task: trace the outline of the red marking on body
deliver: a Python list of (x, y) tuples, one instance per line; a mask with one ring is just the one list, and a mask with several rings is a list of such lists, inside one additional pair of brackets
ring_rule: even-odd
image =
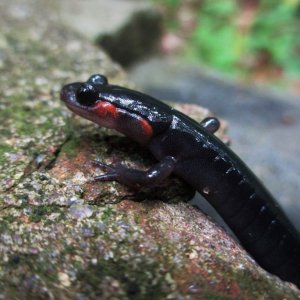
[(139, 124), (146, 135), (147, 136), (149, 137), (152, 136), (153, 132), (153, 130), (151, 126), (148, 122), (148, 121), (144, 119), (140, 119), (139, 122)]
[(112, 104), (108, 102), (104, 101), (99, 101), (93, 109), (98, 116), (102, 118), (113, 117), (111, 118), (116, 119), (118, 115), (117, 108)]

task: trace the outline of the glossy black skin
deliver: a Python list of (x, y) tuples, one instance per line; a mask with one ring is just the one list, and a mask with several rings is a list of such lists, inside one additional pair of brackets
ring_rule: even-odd
[[(87, 81), (92, 83), (95, 93), (95, 101), (102, 100), (110, 102), (130, 114), (136, 114), (147, 120), (153, 129), (153, 135), (144, 143), (157, 159), (159, 163), (147, 171), (132, 170), (122, 166), (109, 166), (98, 162), (94, 163), (108, 173), (95, 178), (99, 180), (116, 180), (130, 186), (155, 186), (172, 173), (175, 173), (203, 195), (214, 207), (233, 231), (244, 247), (263, 268), (277, 275), (284, 280), (292, 282), (300, 288), (300, 238), (298, 233), (283, 213), (274, 199), (257, 178), (240, 159), (236, 154), (212, 134), (218, 129), (219, 123), (215, 118), (209, 118), (199, 123), (165, 104), (147, 95), (126, 88), (109, 85), (103, 75), (94, 75)], [(86, 97), (77, 91), (81, 89), (82, 83), (76, 83), (63, 87), (61, 99), (66, 102), (69, 108), (75, 105), (80, 99), (81, 105), (91, 96)], [(94, 84), (94, 78), (98, 78), (101, 84)], [(78, 113), (86, 118), (88, 113)], [(86, 107), (86, 111), (93, 104), (90, 103)]]

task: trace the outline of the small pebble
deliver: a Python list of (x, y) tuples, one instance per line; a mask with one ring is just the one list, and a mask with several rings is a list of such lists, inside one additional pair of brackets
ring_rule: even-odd
[(61, 272), (58, 273), (58, 278), (61, 284), (66, 287), (69, 287), (71, 284), (68, 274)]
[(81, 219), (91, 217), (93, 213), (93, 210), (90, 205), (73, 204), (69, 209), (69, 212), (72, 217), (77, 219)]

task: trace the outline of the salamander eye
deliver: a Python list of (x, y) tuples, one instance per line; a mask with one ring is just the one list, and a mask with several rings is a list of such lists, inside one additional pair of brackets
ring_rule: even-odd
[(92, 106), (98, 99), (98, 93), (96, 89), (93, 85), (88, 83), (84, 83), (81, 87), (79, 87), (76, 93), (77, 98), (78, 102), (82, 105), (88, 106)]
[(104, 85), (108, 84), (108, 81), (106, 77), (102, 75), (98, 74), (95, 74), (91, 76), (90, 77), (87, 82), (93, 84), (100, 85)]

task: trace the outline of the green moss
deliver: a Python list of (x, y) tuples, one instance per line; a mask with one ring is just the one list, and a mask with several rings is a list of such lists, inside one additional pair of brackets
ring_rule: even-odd
[[(45, 298), (42, 289), (38, 288), (41, 284), (41, 282), (47, 282), (48, 288), (57, 283), (58, 279), (56, 267), (53, 264), (48, 258), (48, 254), (45, 250), (41, 256), (34, 255), (26, 253), (20, 253), (16, 252), (11, 255), (8, 260), (4, 265), (6, 269), (14, 270), (14, 280), (11, 280), (11, 278), (2, 281), (3, 286), (5, 286), (6, 294), (10, 296), (6, 299), (48, 299), (48, 297)], [(33, 280), (33, 278), (41, 278), (41, 280)], [(35, 274), (34, 276), (31, 274)], [(30, 286), (28, 285), (30, 282)]]
[[(77, 279), (81, 282), (82, 289), (87, 291), (91, 288), (96, 291), (99, 291), (99, 287), (103, 279), (109, 277), (119, 282), (128, 299), (136, 300), (141, 299), (165, 299), (167, 292), (163, 287), (169, 284), (164, 281), (163, 277), (159, 278), (154, 278), (159, 275), (159, 264), (156, 262), (149, 262), (141, 260), (135, 262), (120, 260), (115, 261), (115, 260), (110, 259), (108, 260), (101, 260), (95, 265), (89, 265), (86, 269), (79, 272)], [(97, 296), (101, 296), (101, 290)]]
[(13, 147), (10, 146), (5, 144), (1, 144), (0, 149), (0, 165), (1, 165), (7, 161), (7, 158), (3, 155), (8, 152), (12, 152), (14, 150)]
[(27, 208), (28, 204), (28, 194), (24, 193), (25, 194), (20, 194), (17, 196), (15, 197), (19, 200), (21, 200), (21, 204), (20, 208), (25, 209), (23, 208)]
[[(38, 99), (29, 99), (28, 100), (29, 96), (19, 95), (13, 95), (5, 99), (6, 103), (5, 107), (1, 110), (0, 117), (2, 127), (13, 128), (15, 129), (17, 134), (21, 136), (36, 136), (36, 132), (45, 133), (50, 130), (54, 130), (56, 126), (53, 122), (53, 117), (61, 115), (61, 109), (56, 108), (52, 108), (44, 103), (39, 101)], [(27, 104), (35, 101), (35, 106), (32, 108)], [(8, 136), (11, 133), (7, 130), (3, 132)], [(48, 117), (41, 119), (44, 115)], [(11, 124), (11, 120), (13, 120), (13, 124)]]
[(114, 211), (111, 207), (108, 207), (102, 212), (101, 219), (104, 223), (109, 221), (113, 215)]
[(9, 229), (11, 225), (16, 219), (13, 215), (6, 215), (1, 217), (0, 218), (0, 233), (4, 233), (5, 232)]
[(44, 217), (44, 216), (49, 215), (52, 213), (57, 212), (61, 209), (57, 208), (59, 207), (46, 205), (43, 205), (39, 206), (34, 206), (29, 217), (29, 220), (36, 223), (41, 221)]
[(1, 218), (3, 222), (4, 221), (8, 223), (11, 223), (15, 221), (15, 217), (12, 215), (7, 215)]
[(78, 153), (78, 148), (81, 142), (82, 141), (78, 138), (74, 137), (73, 138), (66, 142), (61, 149), (62, 154), (63, 153), (65, 153), (70, 157), (68, 158), (72, 158), (75, 157)]
[[(281, 299), (285, 288), (279, 289), (278, 290), (278, 286), (274, 285), (274, 282), (266, 277), (260, 277), (259, 279), (255, 279), (249, 270), (243, 270), (233, 273), (233, 277), (239, 285), (240, 289), (246, 292), (254, 298), (257, 297), (257, 298), (261, 297), (265, 290), (267, 291), (266, 295), (266, 299)], [(290, 289), (286, 288), (287, 295), (292, 295), (293, 292)], [(259, 285), (259, 290), (258, 288)]]
[(207, 292), (209, 293), (204, 294), (203, 299), (208, 300), (227, 300), (232, 299), (232, 297), (228, 297), (223, 295), (214, 294), (211, 292)]
[(78, 249), (73, 245), (71, 244), (64, 243), (63, 252), (62, 250), (62, 255), (64, 255), (69, 254), (74, 255), (76, 254)]
[(141, 224), (142, 220), (141, 216), (137, 214), (135, 215), (134, 216), (134, 220), (136, 224)]

